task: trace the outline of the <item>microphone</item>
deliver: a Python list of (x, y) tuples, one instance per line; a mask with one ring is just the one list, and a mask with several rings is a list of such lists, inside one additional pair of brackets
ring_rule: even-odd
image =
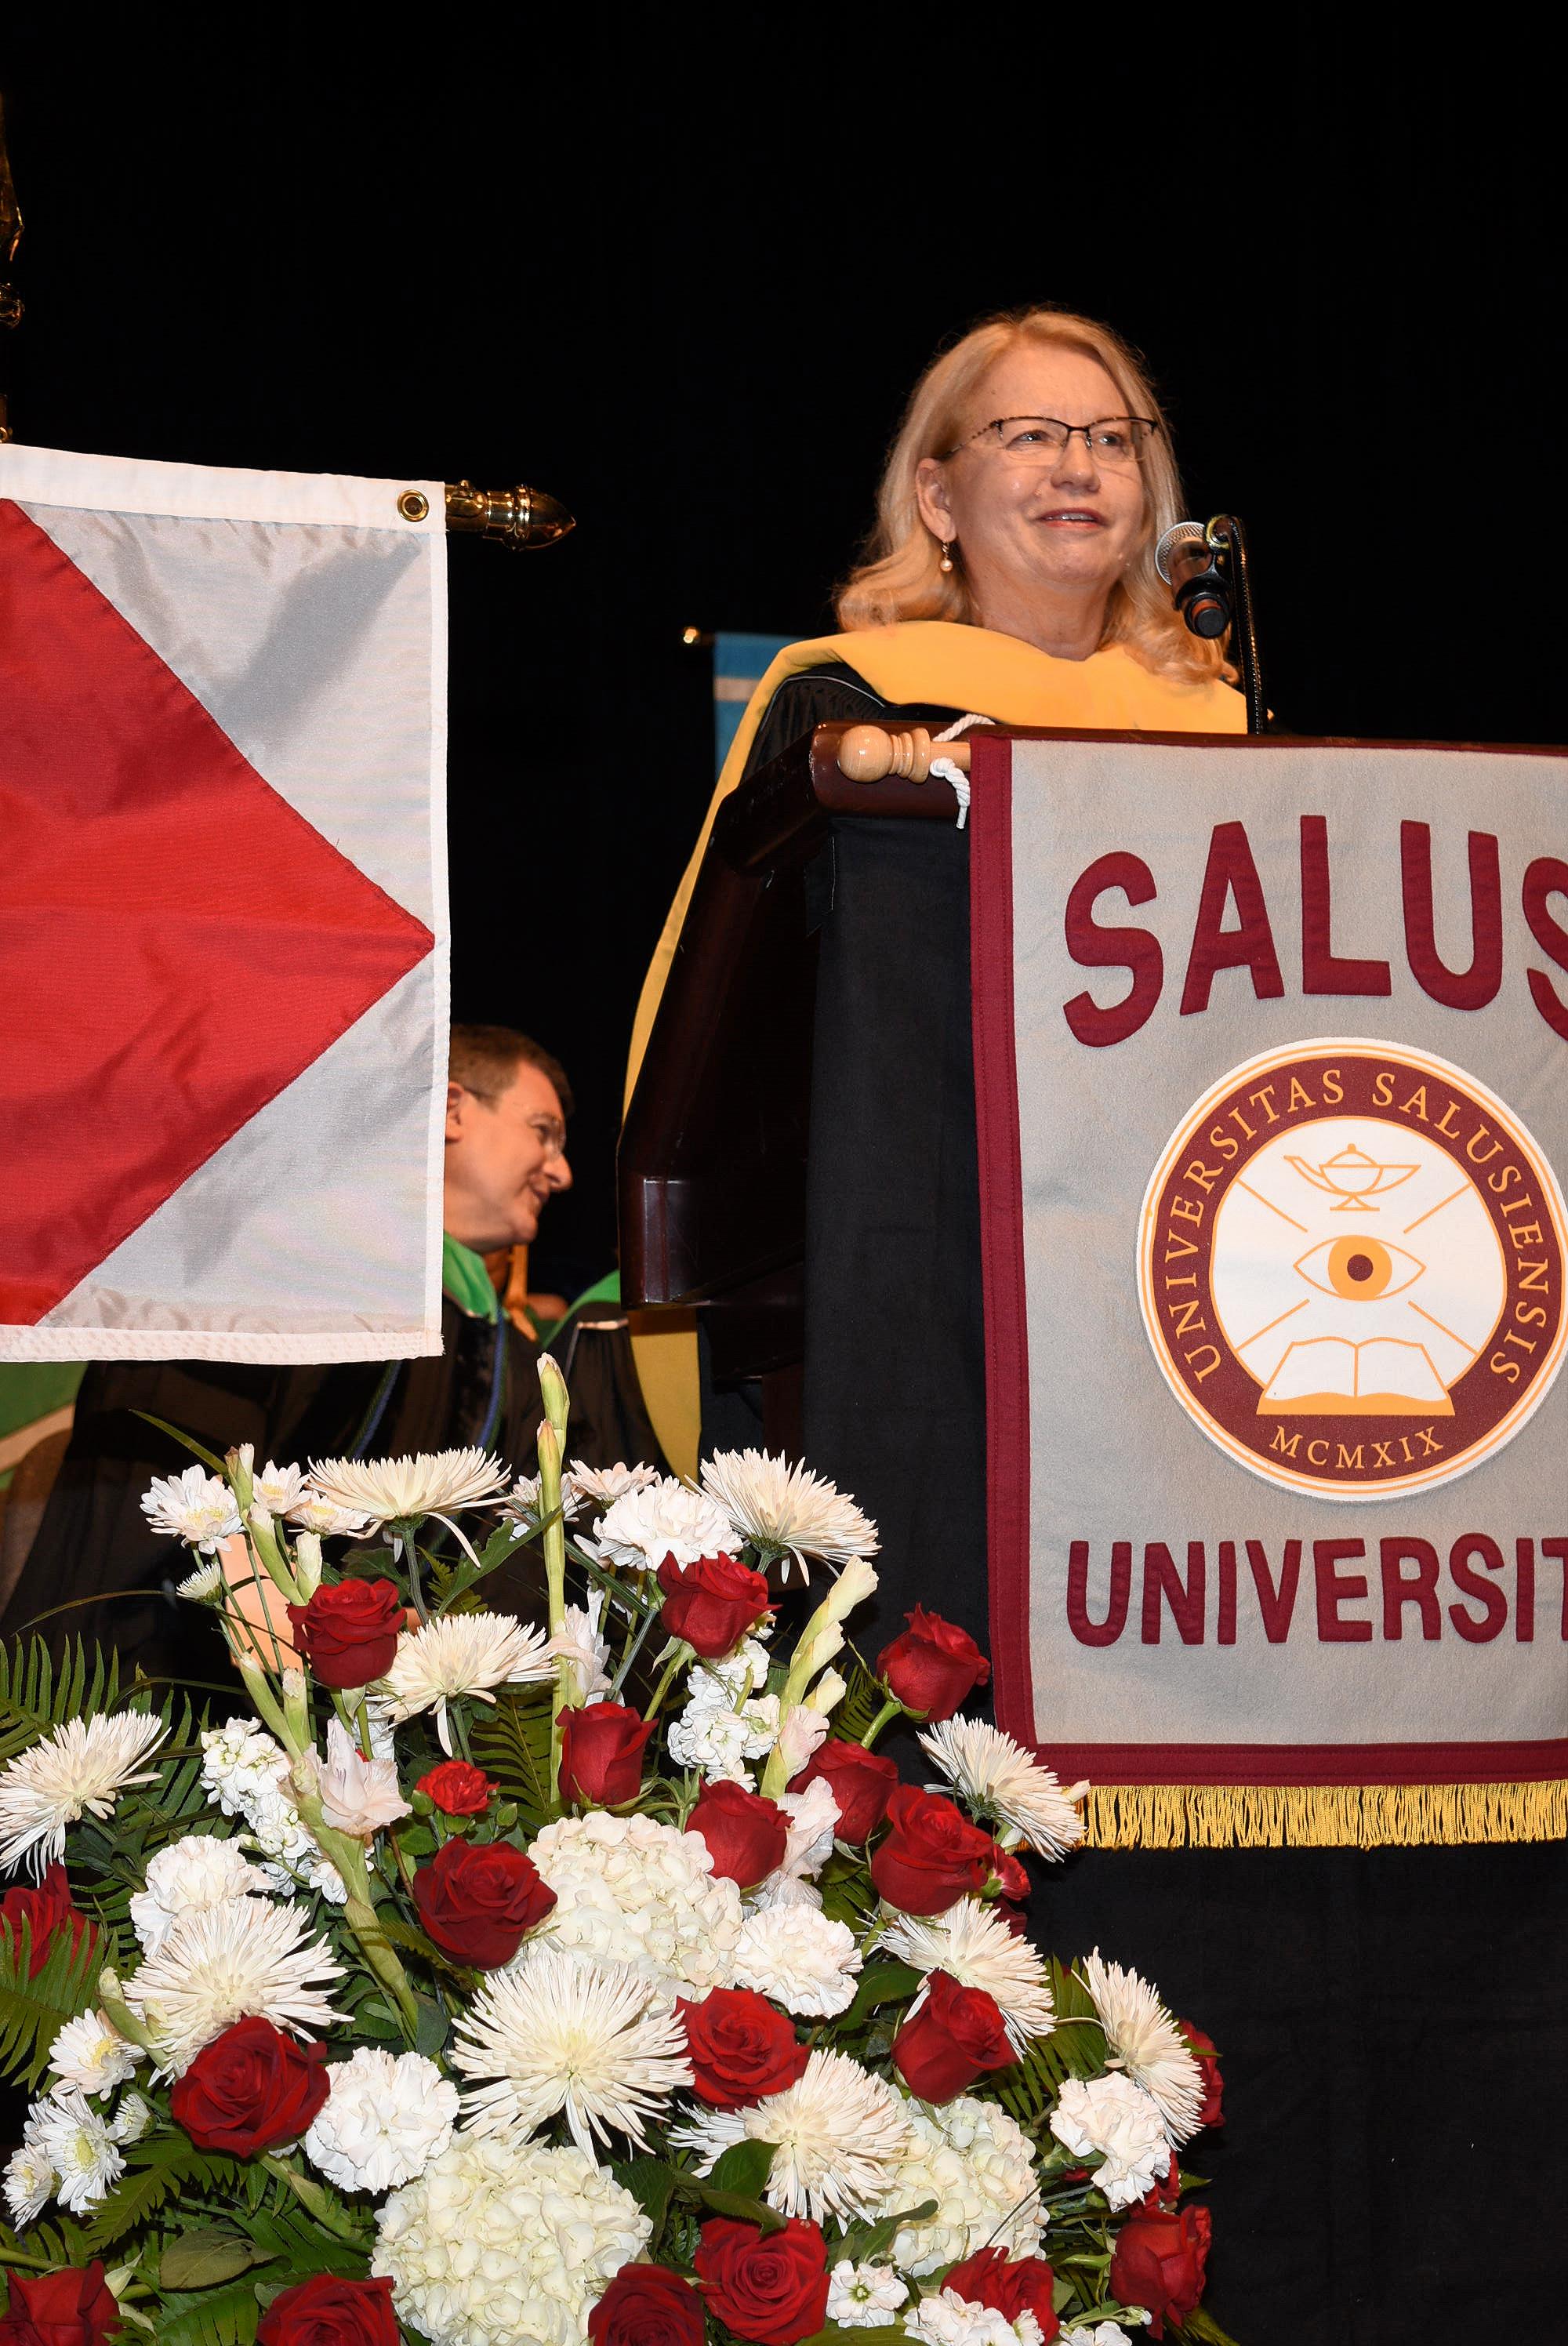
[(1175, 605), (1190, 631), (1205, 638), (1215, 638), (1224, 634), (1231, 622), (1231, 598), (1228, 582), (1217, 566), (1218, 549), (1210, 544), (1204, 525), (1184, 518), (1165, 533), (1156, 547), (1155, 561), (1159, 576), (1173, 588)]

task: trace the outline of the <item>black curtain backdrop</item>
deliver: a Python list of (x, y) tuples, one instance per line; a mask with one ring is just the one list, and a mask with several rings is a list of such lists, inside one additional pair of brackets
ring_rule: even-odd
[[(1568, 739), (1559, 643), (1564, 496), (1559, 106), (1533, 29), (1380, 25), (1338, 11), (1278, 10), (1266, 26), (1191, 9), (1150, 31), (1133, 12), (533, 12), (504, 33), (492, 11), (449, 9), (431, 20), (300, 10), (137, 16), (134, 38), (77, 17), (47, 41), (6, 15), (0, 73), (27, 234), (16, 278), (29, 308), (5, 364), (17, 437), (55, 446), (220, 464), (534, 482), (566, 500), (580, 527), (549, 554), (453, 544), (451, 797), (457, 1014), (520, 1023), (562, 1055), (578, 1092), (575, 1192), (553, 1207), (535, 1274), (567, 1289), (609, 1265), (620, 1072), (636, 986), (712, 781), (708, 662), (682, 627), (821, 631), (830, 587), (868, 525), (880, 460), (911, 380), (937, 345), (990, 310), (1044, 299), (1107, 317), (1145, 351), (1166, 399), (1195, 514), (1234, 508), (1251, 525), (1269, 699), (1293, 729), (1376, 736), (1543, 741)], [(1088, 1857), (1045, 1896), (1060, 1938), (1116, 1945), (1221, 2036), (1241, 1973), (1261, 1966), (1268, 2027), (1234, 2029), (1217, 2219), (1248, 2232), (1261, 2319), (1216, 2275), (1216, 2309), (1253, 2346), (1568, 2333), (1527, 2174), (1561, 2115), (1539, 2105), (1534, 2027), (1532, 1978), (1562, 1960), (1557, 1895), (1528, 1853), (1458, 1852), (1387, 1856)], [(1366, 2106), (1396, 2091), (1408, 2116), (1368, 2172)], [(1257, 2153), (1296, 2127), (1288, 2178)], [(1333, 1989), (1306, 2025), (1308, 1976)]]

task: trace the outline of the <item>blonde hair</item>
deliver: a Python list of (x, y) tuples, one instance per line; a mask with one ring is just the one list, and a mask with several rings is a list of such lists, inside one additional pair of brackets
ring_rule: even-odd
[(887, 461), (878, 493), (877, 523), (860, 563), (836, 594), (840, 625), (848, 631), (921, 618), (979, 624), (961, 560), (948, 573), (940, 569), (940, 547), (920, 515), (915, 480), (921, 459), (944, 456), (973, 424), (972, 397), (993, 363), (1023, 342), (1074, 350), (1096, 361), (1113, 380), (1125, 412), (1152, 418), (1161, 425), (1142, 452), (1145, 515), (1134, 556), (1109, 597), (1102, 644), (1120, 643), (1145, 669), (1185, 681), (1207, 681), (1229, 673), (1219, 645), (1188, 633), (1154, 566), (1154, 549), (1162, 534), (1184, 515), (1181, 484), (1156, 395), (1136, 353), (1109, 327), (1070, 312), (1043, 305), (998, 315), (982, 322), (934, 359), (914, 388)]

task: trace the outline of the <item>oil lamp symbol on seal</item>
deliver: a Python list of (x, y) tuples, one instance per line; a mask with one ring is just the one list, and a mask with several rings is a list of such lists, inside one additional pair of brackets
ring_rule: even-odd
[(1402, 1185), (1420, 1168), (1413, 1163), (1379, 1162), (1351, 1142), (1332, 1157), (1314, 1166), (1299, 1156), (1288, 1156), (1284, 1161), (1314, 1188), (1332, 1195), (1339, 1201), (1330, 1209), (1337, 1212), (1377, 1212), (1371, 1198)]

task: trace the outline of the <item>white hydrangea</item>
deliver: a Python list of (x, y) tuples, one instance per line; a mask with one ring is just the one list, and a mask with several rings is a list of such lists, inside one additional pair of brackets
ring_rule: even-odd
[(842, 2259), (830, 2269), (826, 2320), (842, 2329), (883, 2327), (889, 2325), (910, 2294), (906, 2285), (890, 2268)]
[(851, 1929), (806, 1903), (783, 1903), (768, 1906), (746, 1917), (732, 1954), (733, 1984), (760, 1993), (799, 2016), (829, 2017), (845, 2011), (853, 2000), (862, 1959)]
[(575, 2147), (552, 2148), (460, 2133), (419, 2178), (393, 2193), (379, 2210), (372, 2273), (392, 2278), (394, 2310), (434, 2346), (514, 2346), (522, 2340), (542, 2346), (583, 2346), (588, 2313), (619, 2268), (641, 2255), (652, 2226), (635, 2198)]
[(741, 1541), (728, 1515), (714, 1501), (667, 1476), (645, 1488), (630, 1491), (615, 1500), (601, 1518), (596, 1542), (586, 1544), (600, 1561), (625, 1568), (654, 1571), (671, 1555), (683, 1567), (707, 1556), (737, 1554)]
[(989, 2245), (1000, 2248), (1011, 2260), (1038, 2254), (1044, 2229), (1030, 2143), (1015, 2122), (996, 2105), (962, 2096), (937, 2108), (911, 2100), (909, 2110), (916, 2145), (896, 2180), (889, 2208), (909, 2208), (934, 2198), (937, 2214), (921, 2226), (901, 2228), (894, 2239), (891, 2252), (900, 2270), (919, 2275), (936, 2271)]
[(202, 1775), (209, 1795), (227, 1814), (240, 1816), (250, 1830), (244, 1839), (257, 1855), (268, 1887), (288, 1895), (300, 1886), (318, 1891), (333, 1904), (343, 1904), (348, 1897), (345, 1885), (302, 1822), (287, 1789), (287, 1760), (281, 1747), (251, 1719), (235, 1717), (218, 1729), (204, 1729)]
[(303, 2137), (303, 2148), (315, 2166), (342, 2190), (382, 2192), (410, 2182), (449, 2146), (459, 2107), (459, 2091), (427, 2057), (410, 2052), (397, 2056), (382, 2049), (361, 2046), (347, 2062), (328, 2068), (329, 2097)]
[(247, 1859), (238, 1841), (188, 1833), (162, 1848), (147, 1864), (144, 1888), (130, 1898), (128, 1913), (143, 1951), (157, 1953), (181, 1913), (209, 1908), (269, 1887), (267, 1875)]
[(1168, 2171), (1171, 2151), (1164, 2116), (1151, 2096), (1124, 2073), (1115, 2072), (1092, 2079), (1069, 2078), (1063, 2083), (1050, 2122), (1051, 2131), (1076, 2158), (1101, 2160), (1091, 2179), (1114, 2208), (1128, 2208)]
[(74, 2086), (90, 2096), (102, 2096), (132, 2076), (141, 2050), (126, 2040), (100, 2012), (88, 2011), (66, 2022), (56, 2033), (50, 2051), (49, 2066), (64, 2084)]
[(923, 2299), (915, 2313), (906, 2318), (905, 2335), (923, 2346), (1041, 2346), (1043, 2331), (1033, 2313), (1024, 2310), (1013, 2321), (999, 2310), (970, 2301), (950, 2289), (944, 2289)]
[(545, 1942), (607, 1962), (626, 1964), (659, 1986), (704, 1996), (715, 1986), (730, 1985), (734, 1953), (741, 1929), (740, 1895), (733, 1881), (713, 1875), (711, 1855), (699, 1834), (681, 1832), (646, 1815), (615, 1816), (598, 1810), (580, 1818), (564, 1818), (545, 1827), (531, 1843), (528, 1854), (559, 1902), (528, 1944)]

